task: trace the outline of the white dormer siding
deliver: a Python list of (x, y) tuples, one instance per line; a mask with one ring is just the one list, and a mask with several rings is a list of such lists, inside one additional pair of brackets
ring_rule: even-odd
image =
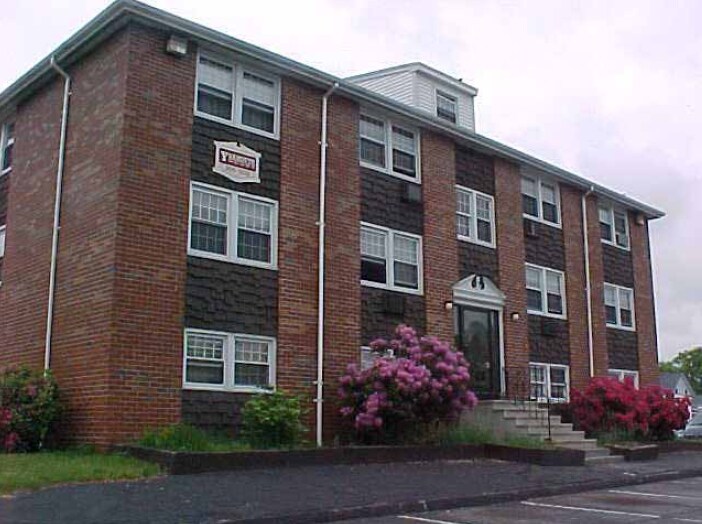
[[(474, 99), (477, 94), (477, 90), (459, 80), (419, 63), (414, 63), (390, 68), (375, 72), (350, 77), (348, 80), (368, 89), (428, 113), (435, 117), (465, 128), (475, 131)], [(455, 122), (451, 122), (451, 117), (444, 111), (442, 115), (437, 112), (437, 95), (443, 96), (445, 100), (455, 100)]]

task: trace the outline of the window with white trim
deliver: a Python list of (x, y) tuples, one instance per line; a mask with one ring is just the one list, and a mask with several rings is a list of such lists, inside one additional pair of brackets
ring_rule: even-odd
[(376, 359), (381, 358), (394, 358), (394, 353), (392, 349), (388, 349), (381, 353), (373, 351), (370, 347), (364, 345), (361, 349), (361, 356), (360, 369), (363, 370), (368, 369), (373, 366)]
[(635, 330), (634, 297), (633, 289), (615, 285), (614, 284), (604, 283), (604, 297), (606, 322), (607, 326), (630, 330)]
[(530, 264), (526, 264), (526, 271), (527, 307), (528, 313), (559, 318), (566, 318), (565, 287), (565, 274), (561, 271), (542, 267)]
[(457, 202), (456, 206), (457, 234), (459, 239), (490, 247), (495, 247), (495, 221), (494, 200), (493, 196), (463, 187), (457, 186), (456, 190)]
[(627, 213), (616, 209), (610, 206), (599, 206), (599, 217), (601, 238), (603, 243), (613, 245), (622, 249), (628, 250), (630, 246), (629, 226)]
[(13, 150), (15, 141), (14, 132), (14, 123), (8, 123), (3, 125), (0, 134), (0, 141), (1, 145), (0, 156), (0, 175), (5, 174), (11, 171), (12, 167)]
[(418, 294), (422, 293), (421, 237), (369, 224), (361, 224), (361, 278), (362, 284), (373, 287), (378, 287)]
[(623, 382), (628, 379), (633, 380), (634, 385), (637, 389), (639, 386), (639, 375), (638, 371), (619, 369), (608, 369), (608, 376), (615, 378), (621, 382)]
[(453, 96), (437, 90), (436, 95), (436, 105), (437, 117), (448, 121), (452, 123), (457, 123), (457, 99)]
[(560, 198), (558, 186), (555, 182), (547, 181), (535, 176), (523, 176), (521, 182), (523, 215), (528, 218), (552, 225), (560, 226)]
[(569, 397), (569, 366), (565, 365), (538, 363), (529, 363), (530, 379), (530, 397), (535, 400), (546, 401), (548, 393), (550, 401), (567, 401)]
[(0, 226), (0, 258), (3, 258), (5, 253), (6, 233), (6, 226), (2, 225), (4, 226)]
[(198, 330), (186, 330), (185, 337), (184, 364), (184, 388), (250, 391), (263, 391), (272, 389), (275, 385), (275, 338)]
[(196, 115), (244, 128), (253, 132), (273, 137), (278, 137), (280, 102), (280, 83), (278, 78), (216, 56), (201, 52), (198, 58), (196, 99)]
[(384, 172), (414, 182), (420, 182), (419, 164), (418, 160), (419, 140), (418, 132), (404, 126), (394, 123), (389, 120), (362, 114), (360, 118), (359, 129), (359, 152), (361, 165)]
[(235, 192), (198, 183), (192, 183), (191, 190), (190, 225), (188, 254), (236, 263), (274, 269), (277, 264), (277, 233), (278, 205), (276, 201), (253, 195)]

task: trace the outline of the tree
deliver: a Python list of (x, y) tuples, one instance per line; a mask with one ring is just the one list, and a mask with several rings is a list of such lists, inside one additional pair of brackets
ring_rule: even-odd
[(693, 387), (696, 392), (702, 393), (702, 347), (697, 347), (680, 353), (670, 361), (661, 363), (659, 368), (663, 372), (679, 372), (685, 374), (689, 379)]

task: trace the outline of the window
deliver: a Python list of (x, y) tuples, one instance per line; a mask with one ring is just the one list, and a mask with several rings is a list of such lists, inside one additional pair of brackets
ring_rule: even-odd
[(277, 262), (277, 223), (278, 207), (277, 202), (252, 195), (234, 192), (201, 184), (191, 184), (191, 209), (189, 239), (189, 254), (242, 264), (275, 269)]
[(457, 123), (457, 102), (456, 98), (440, 91), (437, 91), (436, 98), (437, 117), (453, 123)]
[(525, 217), (553, 225), (560, 226), (560, 204), (559, 193), (557, 184), (545, 181), (536, 177), (524, 176), (521, 181), (522, 201), (523, 213)]
[(633, 380), (634, 386), (638, 388), (639, 384), (639, 375), (638, 371), (618, 369), (609, 369), (607, 374), (611, 377), (615, 378), (621, 382), (623, 382), (628, 379)]
[(534, 363), (530, 363), (529, 367), (530, 371), (530, 395), (533, 400), (546, 401), (548, 393), (550, 401), (567, 401), (569, 397), (569, 367), (565, 365)]
[(196, 114), (208, 118), (244, 128), (251, 131), (273, 137), (277, 137), (278, 131), (280, 88), (278, 79), (273, 77), (207, 54), (200, 54), (198, 59), (196, 105)]
[(373, 225), (362, 224), (361, 231), (361, 279), (363, 284), (373, 287), (378, 287), (418, 294), (422, 293), (421, 248), (421, 237), (412, 234), (404, 233)]
[(495, 248), (495, 225), (494, 200), (492, 196), (468, 189), (457, 185), (457, 209), (456, 213), (458, 238), (464, 240)]
[(367, 369), (373, 366), (374, 363), (377, 358), (394, 358), (394, 353), (392, 349), (388, 349), (381, 354), (377, 352), (372, 351), (370, 347), (365, 346), (361, 348), (361, 365), (360, 369), (363, 370)]
[(0, 258), (3, 258), (5, 253), (5, 248), (6, 230), (6, 226), (0, 226)]
[(0, 152), (0, 175), (7, 173), (12, 170), (12, 165), (13, 149), (15, 140), (14, 135), (14, 123), (10, 123), (3, 126), (0, 138), (2, 146), (2, 150)]
[(195, 330), (186, 330), (185, 337), (184, 368), (184, 384), (186, 388), (254, 391), (269, 390), (275, 386), (275, 338)]
[(527, 264), (526, 269), (527, 309), (529, 313), (560, 318), (566, 318), (565, 292), (565, 280), (563, 272), (533, 265)]
[(635, 330), (634, 307), (634, 294), (632, 289), (611, 284), (604, 283), (604, 298), (606, 322), (608, 326), (630, 330)]
[(620, 248), (628, 250), (630, 246), (628, 221), (626, 212), (616, 210), (612, 207), (602, 206), (599, 209), (599, 215), (600, 229), (602, 242), (616, 246)]
[(386, 120), (361, 114), (359, 126), (360, 143), (359, 147), (360, 155), (360, 161), (363, 166), (383, 171), (395, 176), (414, 182), (420, 182), (418, 155), (418, 133), (409, 129)]

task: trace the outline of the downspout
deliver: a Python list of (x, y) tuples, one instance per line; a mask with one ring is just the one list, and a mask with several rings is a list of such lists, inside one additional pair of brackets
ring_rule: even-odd
[(318, 305), (317, 336), (317, 367), (316, 390), (316, 442), (318, 447), (322, 447), (323, 403), (323, 378), (324, 350), (324, 294), (325, 272), (325, 217), (326, 184), (327, 140), (327, 125), (328, 99), (339, 86), (337, 81), (325, 93), (322, 98), (320, 152), (320, 185), (319, 196), (318, 245)]
[(64, 80), (63, 104), (61, 120), (59, 151), (56, 179), (55, 198), (50, 269), (49, 290), (48, 299), (45, 348), (44, 369), (49, 370), (50, 366), (54, 300), (58, 245), (60, 225), (60, 215), (64, 162), (69, 103), (70, 98), (71, 78), (56, 62), (53, 55), (50, 60), (50, 65)]
[(588, 327), (588, 339), (589, 365), (590, 377), (594, 377), (594, 347), (592, 317), (592, 305), (591, 300), (592, 292), (591, 288), (590, 265), (589, 242), (588, 229), (587, 198), (595, 191), (592, 185), (589, 190), (583, 195), (581, 200), (582, 210), (583, 234), (583, 241), (585, 266), (586, 286), (587, 317)]

